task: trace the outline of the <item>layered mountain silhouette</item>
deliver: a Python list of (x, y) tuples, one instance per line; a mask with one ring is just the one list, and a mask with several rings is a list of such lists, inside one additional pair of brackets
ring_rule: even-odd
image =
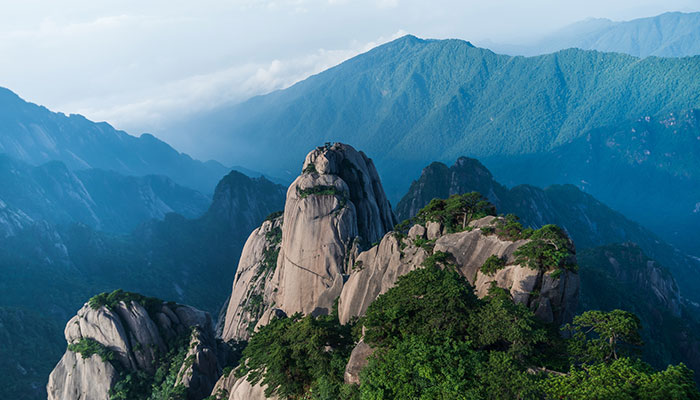
[[(133, 182), (170, 187), (162, 193), (172, 193), (174, 183), (162, 177), (128, 178), (100, 170), (77, 171), (73, 174), (58, 162), (48, 163), (49, 168), (58, 166), (60, 180), (34, 180), (32, 175), (42, 176), (48, 166), (30, 167), (15, 161), (23, 170), (15, 169), (27, 186), (5, 187), (1, 199), (8, 197), (6, 193), (25, 196), (25, 209), (36, 210), (37, 214), (32, 217), (5, 204), (0, 210), (5, 228), (0, 246), (0, 332), (9, 345), (0, 347), (0, 383), (4, 393), (18, 399), (46, 398), (45, 385), (48, 374), (55, 363), (45, 359), (59, 357), (66, 345), (60, 339), (64, 324), (88, 297), (100, 292), (122, 288), (191, 304), (213, 314), (217, 313), (228, 295), (239, 255), (249, 232), (271, 213), (283, 208), (284, 188), (262, 177), (254, 179), (233, 170), (219, 182), (210, 205), (200, 217), (188, 218), (170, 211), (161, 219), (151, 219), (140, 224), (131, 233), (108, 233), (74, 220), (75, 216), (87, 215), (86, 199), (95, 199), (95, 203), (113, 196), (114, 215), (121, 213), (125, 222), (144, 203), (140, 197), (128, 198)], [(183, 192), (197, 194), (188, 200), (192, 208), (201, 203), (203, 196), (194, 190), (179, 188)], [(67, 218), (60, 224), (41, 219), (43, 213)], [(72, 196), (75, 187), (83, 189), (84, 197)], [(61, 186), (66, 181), (76, 185)]]
[(498, 52), (516, 55), (533, 55), (549, 53), (568, 48), (576, 48), (629, 54), (638, 57), (656, 56), (661, 57), (680, 57), (700, 55), (700, 13), (669, 12), (660, 15), (626, 21), (614, 21), (603, 18), (593, 18), (575, 23), (533, 42), (520, 45), (503, 45), (489, 42), (486, 46)]
[(219, 179), (228, 172), (228, 168), (215, 161), (203, 162), (195, 160), (149, 134), (136, 137), (115, 129), (107, 123), (95, 123), (80, 115), (56, 113), (45, 108), (25, 101), (8, 89), (0, 88), (0, 152), (18, 160), (33, 165), (39, 165), (52, 161), (61, 161), (71, 170), (95, 168), (114, 171), (124, 175), (142, 176), (147, 175), (164, 175), (181, 185), (195, 189), (206, 195), (210, 195)]

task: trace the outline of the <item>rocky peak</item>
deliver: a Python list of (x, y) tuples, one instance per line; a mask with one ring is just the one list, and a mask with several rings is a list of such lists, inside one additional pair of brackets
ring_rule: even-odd
[(273, 311), (290, 315), (299, 312), (307, 314), (325, 314), (330, 312), (334, 301), (340, 295), (348, 269), (348, 265), (361, 246), (380, 240), (394, 225), (395, 219), (372, 160), (348, 145), (337, 143), (316, 148), (309, 153), (304, 161), (301, 174), (288, 188), (283, 216), (265, 223), (251, 234), (243, 250), (227, 311), (222, 337), (226, 340), (247, 338), (252, 328), (261, 320), (267, 320)]
[(104, 294), (92, 297), (66, 325), (65, 332), (68, 349), (50, 375), (47, 390), (49, 400), (80, 399), (109, 400), (112, 391), (119, 391), (125, 396), (148, 395), (140, 392), (137, 381), (146, 377), (154, 377), (159, 368), (177, 372), (170, 383), (166, 378), (159, 385), (173, 385), (167, 389), (182, 390), (188, 399), (200, 399), (210, 393), (220, 373), (212, 322), (209, 314), (187, 306), (166, 302), (132, 293), (117, 291), (108, 295)]
[(424, 168), (419, 179), (412, 183), (408, 192), (398, 203), (396, 209), (397, 216), (403, 220), (413, 216), (434, 198), (446, 198), (454, 194), (460, 194), (475, 191), (480, 193), (489, 199), (498, 209), (502, 208), (504, 199), (508, 192), (506, 188), (495, 181), (491, 173), (482, 163), (475, 159), (466, 157), (459, 157), (453, 165), (449, 167), (439, 162), (434, 162)]
[(348, 145), (340, 143), (317, 148), (308, 154), (304, 162), (303, 168), (304, 174), (324, 176), (325, 175), (333, 175), (338, 177), (347, 185), (349, 199), (355, 207), (358, 232), (359, 236), (367, 242), (372, 243), (377, 241), (394, 226), (396, 220), (380, 182), (379, 176), (373, 163), (363, 152), (359, 151)]

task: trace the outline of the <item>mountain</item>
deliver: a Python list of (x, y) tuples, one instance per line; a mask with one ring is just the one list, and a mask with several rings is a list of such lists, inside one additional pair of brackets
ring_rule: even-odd
[(593, 130), (584, 137), (574, 140), (547, 153), (538, 154), (488, 158), (484, 161), (498, 178), (506, 184), (527, 183), (542, 186), (554, 183), (573, 183), (626, 215), (652, 229), (666, 240), (694, 255), (700, 254), (700, 210), (697, 205), (700, 198), (700, 174), (697, 168), (700, 151), (700, 111), (694, 110), (652, 117), (648, 116), (631, 121), (626, 121)]
[[(0, 240), (0, 272), (4, 277), (0, 282), (0, 333), (13, 346), (0, 351), (11, 358), (0, 362), (1, 397), (31, 399), (46, 398), (44, 390), (47, 377), (53, 365), (44, 359), (52, 354), (59, 357), (65, 346), (59, 339), (64, 325), (89, 296), (122, 288), (190, 304), (210, 313), (217, 313), (226, 300), (236, 268), (236, 263), (248, 234), (271, 213), (283, 208), (284, 188), (263, 178), (250, 178), (233, 170), (219, 182), (207, 212), (197, 218), (189, 219), (175, 213), (167, 213), (162, 221), (153, 219), (138, 226), (133, 232), (126, 234), (107, 233), (79, 223), (56, 225), (44, 220), (23, 219), (10, 235)], [(82, 173), (113, 174), (98, 170), (75, 172), (76, 177)], [(156, 177), (155, 182), (173, 184)], [(114, 201), (120, 202), (124, 198), (117, 196)], [(49, 339), (37, 340), (42, 334)], [(18, 219), (24, 214), (14, 213)], [(121, 177), (117, 181), (130, 179)]]
[(488, 47), (496, 51), (508, 54), (529, 56), (549, 53), (568, 48), (623, 53), (643, 58), (648, 56), (667, 57), (682, 57), (700, 55), (700, 12), (687, 13), (677, 12), (669, 12), (657, 16), (617, 22), (606, 19), (589, 19), (575, 23), (531, 43), (519, 45), (501, 45), (490, 42)]
[[(211, 317), (191, 307), (120, 290), (91, 297), (68, 323), (64, 332), (68, 347), (49, 377), (47, 388), (50, 400), (78, 395), (97, 400), (116, 398), (177, 398), (218, 400), (304, 398), (348, 399), (373, 398), (608, 398), (622, 394), (630, 398), (699, 397), (692, 371), (680, 363), (659, 371), (637, 359), (629, 346), (639, 347), (639, 319), (625, 310), (587, 311), (573, 319), (579, 296), (580, 281), (574, 245), (562, 229), (551, 224), (537, 230), (526, 229), (509, 217), (499, 217), (491, 204), (469, 194), (436, 201), (419, 211), (412, 224), (396, 224), (372, 160), (348, 145), (337, 143), (315, 148), (307, 156), (299, 174), (287, 191), (284, 212), (271, 215), (249, 236), (240, 258), (224, 318), (222, 341), (214, 340)], [(607, 297), (588, 296), (607, 307), (624, 286), (646, 296), (659, 315), (681, 316), (681, 301), (673, 277), (630, 245), (622, 249), (601, 249), (607, 279), (619, 281)], [(569, 321), (575, 334), (563, 338), (558, 328)], [(692, 332), (681, 330), (675, 337), (693, 340)]]
[[(373, 159), (381, 173), (389, 198), (397, 201), (423, 166), (433, 161), (447, 162), (463, 155), (482, 159), (501, 181), (546, 185), (554, 183), (574, 183), (601, 200), (612, 204), (620, 182), (631, 182), (614, 207), (625, 214), (630, 209), (643, 224), (680, 226), (692, 214), (698, 199), (700, 163), (700, 127), (694, 122), (700, 102), (699, 57), (639, 59), (629, 55), (572, 49), (535, 57), (514, 57), (496, 54), (461, 40), (423, 40), (408, 35), (374, 49), (290, 87), (194, 118), (182, 129), (195, 129), (211, 143), (231, 143), (227, 146), (202, 148), (201, 153), (224, 160), (235, 160), (279, 176), (290, 176), (296, 159), (303, 157), (306, 144), (342, 141), (364, 149)], [(564, 176), (554, 167), (544, 169), (516, 168), (494, 170), (498, 163), (518, 155), (548, 160), (547, 156), (568, 150), (576, 153), (568, 155), (567, 170), (577, 173)], [(580, 182), (588, 170), (598, 167), (587, 162), (587, 139), (592, 136), (603, 149), (621, 155), (606, 161), (607, 172), (593, 183)], [(631, 127), (647, 123), (651, 133), (665, 150), (658, 153), (641, 136), (621, 127)], [(643, 198), (663, 198), (671, 219), (658, 212), (659, 203), (646, 203), (638, 199)], [(686, 230), (681, 235), (689, 234), (697, 244), (696, 233)], [(676, 154), (684, 161), (668, 163)], [(646, 185), (648, 174), (655, 178)], [(694, 198), (690, 209), (687, 199)], [(693, 253), (700, 254), (696, 244)]]
[(522, 224), (534, 228), (538, 228), (548, 223), (554, 223), (564, 228), (580, 249), (592, 248), (613, 243), (635, 242), (650, 256), (672, 270), (675, 276), (684, 277), (679, 282), (683, 295), (696, 302), (700, 302), (696, 289), (700, 283), (700, 259), (687, 255), (665, 242), (652, 232), (572, 185), (552, 185), (543, 189), (530, 185), (519, 185), (509, 189), (496, 181), (490, 171), (477, 160), (461, 157), (450, 167), (437, 162), (426, 167), (396, 207), (397, 216), (401, 219), (411, 218), (434, 198), (446, 198), (451, 195), (476, 191), (483, 194), (502, 212), (518, 215)]
[(0, 129), (3, 133), (0, 137), (0, 152), (18, 160), (36, 166), (52, 161), (61, 161), (71, 170), (95, 168), (114, 171), (127, 176), (162, 175), (167, 176), (181, 185), (195, 189), (206, 195), (210, 195), (219, 179), (230, 170), (215, 161), (201, 162), (193, 159), (187, 155), (179, 152), (150, 134), (144, 134), (137, 138), (126, 133), (115, 129), (107, 123), (95, 123), (79, 115), (65, 115), (25, 101), (8, 89), (0, 88)]
[[(53, 161), (37, 166), (32, 166), (0, 153), (0, 196), (6, 210), (28, 217), (23, 224), (41, 220), (60, 225), (79, 223), (101, 231), (117, 233), (127, 233), (150, 219), (163, 219), (166, 214), (175, 212), (189, 218), (196, 218), (202, 215), (211, 201), (200, 192), (180, 186), (167, 177), (150, 175), (139, 177), (123, 176), (115, 172), (96, 169), (70, 171), (63, 162)], [(8, 218), (6, 223), (0, 222), (0, 230), (10, 235), (15, 219)]]

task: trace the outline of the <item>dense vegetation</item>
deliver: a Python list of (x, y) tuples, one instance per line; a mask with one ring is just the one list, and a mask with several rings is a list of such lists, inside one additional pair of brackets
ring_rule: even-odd
[[(252, 336), (236, 375), (267, 385), (267, 393), (293, 399), (554, 399), (566, 398), (587, 399), (700, 399), (691, 371), (681, 363), (658, 372), (637, 358), (633, 349), (639, 346), (639, 320), (633, 314), (619, 310), (609, 312), (589, 311), (578, 316), (564, 330), (573, 333), (568, 339), (554, 327), (541, 324), (525, 306), (515, 304), (507, 291), (494, 287), (484, 299), (478, 299), (467, 281), (443, 258), (437, 257), (421, 268), (399, 277), (396, 285), (372, 303), (363, 317), (345, 326), (339, 324), (336, 315), (316, 317), (298, 315), (273, 321)], [(351, 331), (359, 332), (360, 325), (364, 327), (364, 341), (375, 350), (363, 372), (360, 386), (343, 384), (343, 370), (357, 336), (351, 337)]]
[(397, 226), (396, 230), (401, 231), (406, 229), (415, 223), (425, 225), (429, 222), (437, 222), (443, 225), (447, 233), (452, 233), (466, 230), (471, 221), (482, 218), (489, 215), (496, 215), (496, 209), (491, 203), (480, 194), (476, 192), (471, 192), (459, 195), (453, 195), (446, 199), (435, 198), (418, 212), (415, 217), (408, 219)]

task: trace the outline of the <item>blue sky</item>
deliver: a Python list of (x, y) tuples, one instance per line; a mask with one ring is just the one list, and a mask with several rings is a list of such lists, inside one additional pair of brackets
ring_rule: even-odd
[(196, 111), (282, 88), (380, 44), (407, 33), (429, 38), (460, 38), (477, 43), (489, 41), (510, 43), (521, 42), (589, 17), (602, 17), (623, 20), (655, 15), (667, 11), (699, 11), (699, 0), (588, 0), (584, 1), (522, 0), (461, 1), (357, 0), (242, 0), (214, 1), (114, 0), (16, 1), (0, 0), (0, 85), (12, 89), (26, 99), (66, 113), (81, 113), (94, 120), (105, 120), (134, 134), (149, 131), (177, 146), (181, 138), (168, 136), (167, 122)]

